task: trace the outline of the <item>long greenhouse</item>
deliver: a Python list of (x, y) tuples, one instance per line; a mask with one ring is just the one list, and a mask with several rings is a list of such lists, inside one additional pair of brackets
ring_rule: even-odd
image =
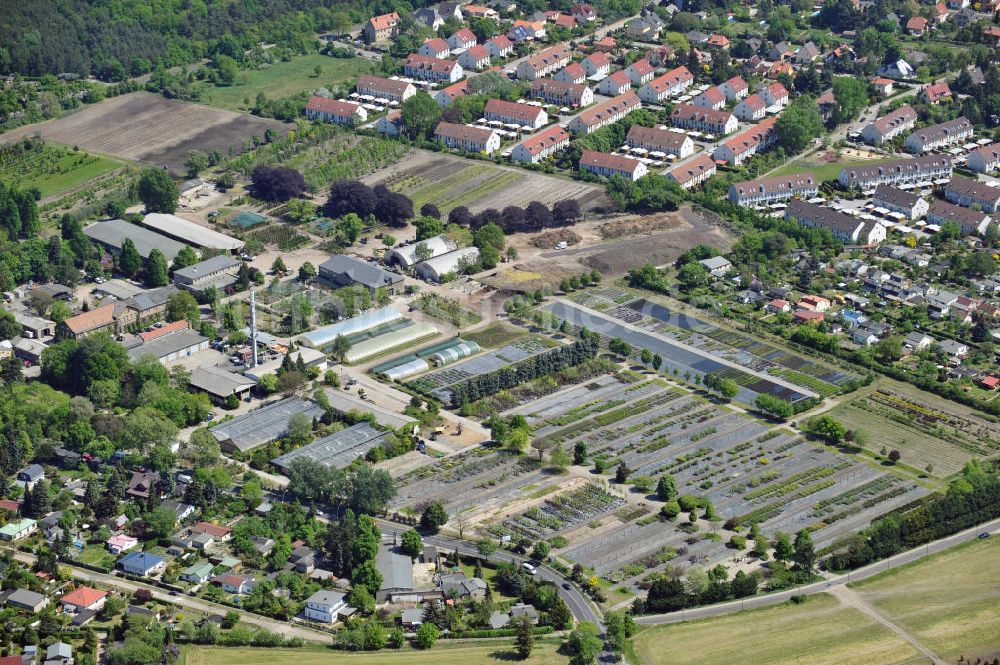
[(403, 318), (402, 313), (390, 306), (370, 311), (340, 322), (334, 323), (303, 334), (298, 338), (302, 343), (313, 348), (322, 349), (332, 343), (339, 336), (347, 337), (379, 326), (397, 321)]
[(416, 341), (438, 334), (437, 328), (424, 322), (420, 322), (353, 344), (350, 350), (345, 355), (345, 362), (354, 363), (359, 361)]

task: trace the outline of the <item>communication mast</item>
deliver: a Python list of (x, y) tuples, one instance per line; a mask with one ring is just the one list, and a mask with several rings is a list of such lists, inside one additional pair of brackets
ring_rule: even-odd
[(255, 296), (255, 289), (251, 287), (249, 299), (250, 307), (250, 332), (252, 351), (252, 367), (257, 367), (258, 363), (257, 330)]

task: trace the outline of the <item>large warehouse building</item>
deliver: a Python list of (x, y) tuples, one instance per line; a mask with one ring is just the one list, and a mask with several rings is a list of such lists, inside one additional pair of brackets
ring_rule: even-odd
[(146, 227), (173, 239), (204, 249), (220, 250), (230, 252), (236, 252), (243, 248), (244, 242), (172, 214), (151, 213), (146, 215), (141, 224)]
[(337, 468), (344, 468), (356, 459), (364, 456), (372, 449), (384, 441), (390, 433), (377, 430), (365, 421), (348, 428), (334, 433), (273, 459), (272, 462), (283, 471), (287, 471), (295, 459), (309, 459), (328, 467)]
[(313, 402), (294, 397), (290, 397), (270, 404), (215, 426), (210, 430), (223, 449), (229, 452), (245, 452), (274, 441), (287, 434), (289, 420), (294, 414), (302, 413), (311, 419), (321, 417), (325, 411)]
[(114, 254), (119, 254), (126, 239), (131, 239), (141, 257), (147, 259), (152, 249), (159, 249), (170, 263), (185, 245), (144, 227), (119, 219), (111, 219), (91, 224), (83, 229), (85, 235)]

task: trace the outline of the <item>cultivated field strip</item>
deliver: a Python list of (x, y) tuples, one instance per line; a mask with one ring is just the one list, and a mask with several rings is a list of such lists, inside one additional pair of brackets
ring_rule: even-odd
[(415, 149), (408, 156), (392, 165), (363, 179), (369, 185), (383, 184), (410, 197), (416, 206), (426, 202), (434, 202), (445, 215), (454, 207), (465, 206), (475, 213), (488, 208), (502, 209), (508, 206), (523, 207), (534, 200), (550, 207), (558, 201), (573, 199), (578, 201), (583, 211), (608, 203), (602, 186), (536, 173), (527, 173), (521, 170), (463, 158)]

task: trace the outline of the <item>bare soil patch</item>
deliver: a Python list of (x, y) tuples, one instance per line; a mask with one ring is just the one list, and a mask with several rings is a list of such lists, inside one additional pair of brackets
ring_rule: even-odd
[(672, 262), (683, 253), (697, 244), (705, 244), (726, 252), (735, 239), (715, 220), (685, 206), (680, 211), (621, 215), (610, 217), (595, 216), (568, 229), (580, 238), (576, 245), (563, 250), (554, 250), (555, 243), (536, 240), (548, 234), (516, 234), (508, 237), (508, 242), (517, 248), (520, 259), (512, 269), (501, 270), (493, 286), (523, 290), (527, 284), (534, 288), (556, 284), (564, 277), (595, 269), (608, 276), (615, 277), (645, 263), (660, 265)]
[(206, 152), (217, 150), (224, 155), (242, 153), (244, 144), (256, 136), (263, 139), (264, 132), (269, 128), (281, 133), (292, 127), (281, 122), (218, 109), (199, 104), (167, 99), (150, 93), (138, 92), (109, 99), (64, 117), (19, 128), (0, 137), (0, 141), (6, 143), (37, 134), (48, 140), (70, 145), (76, 145), (86, 150), (144, 163), (165, 166), (176, 172), (183, 170), (183, 162), (189, 150), (196, 149)]
[(559, 229), (552, 231), (546, 232), (539, 234), (530, 241), (532, 245), (541, 249), (550, 249), (561, 242), (566, 242), (568, 246), (573, 246), (579, 244), (583, 238), (579, 234), (570, 229)]

